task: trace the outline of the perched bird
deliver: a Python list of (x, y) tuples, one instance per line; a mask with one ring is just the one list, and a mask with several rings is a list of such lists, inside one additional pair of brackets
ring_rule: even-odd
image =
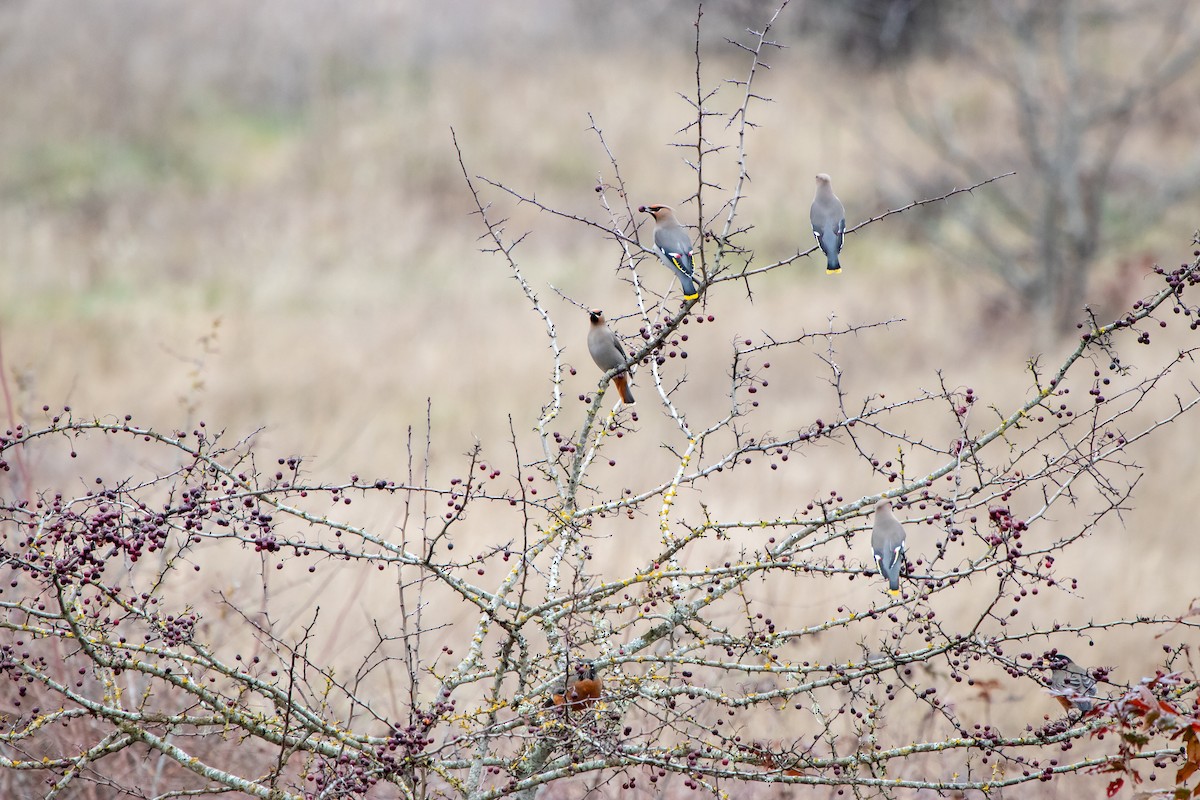
[[(625, 364), (628, 359), (620, 340), (607, 326), (602, 310), (590, 310), (589, 315), (591, 326), (588, 336), (588, 349), (596, 365), (606, 373)], [(635, 400), (631, 391), (627, 369), (613, 376), (612, 381), (621, 396), (622, 402), (628, 405), (633, 405)]]
[(547, 701), (546, 706), (560, 707), (565, 705), (568, 710), (574, 711), (588, 708), (600, 698), (603, 687), (603, 683), (596, 673), (595, 664), (590, 661), (581, 661), (575, 665), (575, 672), (579, 677), (568, 685), (563, 694), (555, 694)]
[(814, 199), (810, 209), (810, 220), (814, 234), (821, 249), (827, 257), (827, 273), (832, 274), (841, 272), (839, 254), (843, 244), (845, 229), (845, 211), (841, 202), (833, 192), (830, 176), (824, 173), (816, 174), (816, 190)]
[(1065, 654), (1057, 653), (1048, 659), (1051, 669), (1050, 692), (1065, 710), (1078, 709), (1082, 712), (1090, 711), (1095, 705), (1096, 695), (1094, 691), (1097, 682), (1086, 669), (1077, 664)]
[(698, 297), (698, 291), (694, 279), (693, 251), (691, 238), (686, 230), (678, 221), (672, 208), (665, 205), (656, 204), (638, 207), (640, 211), (650, 213), (655, 219), (654, 241), (661, 260), (680, 280), (685, 299), (691, 300)]
[(905, 535), (902, 525), (892, 512), (892, 501), (884, 497), (876, 503), (871, 542), (875, 561), (881, 575), (887, 578), (891, 595), (899, 595), (899, 574), (904, 563), (905, 545)]

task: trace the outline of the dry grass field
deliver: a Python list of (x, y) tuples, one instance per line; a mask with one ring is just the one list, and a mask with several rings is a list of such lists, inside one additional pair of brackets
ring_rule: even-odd
[[(489, 464), (511, 470), (514, 444), (528, 462), (537, 453), (532, 427), (551, 392), (548, 338), (502, 260), (487, 253), (451, 137), (453, 127), (467, 168), (566, 212), (605, 221), (594, 185), (614, 178), (589, 114), (620, 164), (632, 203), (677, 203), (695, 190), (695, 177), (675, 143), (692, 114), (677, 93), (695, 93), (691, 11), (654, 12), (670, 34), (656, 39), (640, 31), (636, 4), (621, 4), (609, 15), (536, 2), (537, 14), (482, 2), (371, 4), (300, 2), (168, 4), (125, 0), (104, 5), (9, 3), (0, 8), (0, 349), (11, 400), (6, 425), (44, 420), (43, 404), (101, 418), (125, 415), (159, 430), (189, 430), (201, 420), (235, 440), (253, 434), (263, 463), (298, 455), (313, 480), (407, 476), (410, 441), (420, 450), (430, 421), (431, 481), (443, 484), (466, 469), (465, 453), (478, 441)], [(850, 407), (872, 394), (909, 398), (939, 385), (970, 387), (983, 399), (975, 413), (1009, 412), (1030, 390), (1029, 358), (1051, 367), (1075, 344), (1045, 332), (984, 269), (948, 255), (964, 234), (955, 211), (988, 200), (989, 187), (883, 221), (847, 238), (841, 276), (826, 276), (816, 256), (758, 278), (752, 298), (731, 282), (705, 301), (714, 322), (691, 327), (679, 406), (701, 424), (727, 408), (731, 343), (893, 320), (835, 345)], [(891, 208), (949, 191), (956, 180), (895, 112), (890, 81), (857, 67), (837, 68), (821, 42), (797, 36), (770, 61), (748, 146), (751, 183), (740, 213), (759, 264), (811, 246), (806, 215), (814, 172), (832, 173), (851, 225)], [(1088, 541), (1062, 555), (1061, 572), (1080, 578), (1078, 588), (1041, 599), (1038, 623), (1183, 612), (1200, 592), (1200, 548), (1195, 547), (1200, 417), (1191, 415), (1137, 447), (1129, 475), (1146, 472), (1125, 512), (1104, 518)], [(597, 375), (585, 351), (587, 316), (564, 298), (604, 310), (624, 335), (638, 330), (619, 246), (595, 230), (548, 215), (485, 186), (510, 235), (530, 231), (515, 253), (577, 370), (562, 387), (568, 398), (594, 390)], [(321, 646), (331, 663), (352, 663), (395, 594), (395, 580), (331, 564), (312, 579), (261, 577), (259, 563), (230, 551), (185, 585), (214, 635), (224, 619), (214, 591), (247, 608), (282, 599), (300, 626), (321, 606)], [(689, 490), (679, 498), (681, 512), (750, 519), (787, 515), (833, 490), (850, 499), (885, 489), (850, 451), (830, 447), (828, 458), (794, 459), (774, 471), (766, 458), (704, 492)], [(1103, 313), (1150, 291), (1144, 260), (1170, 267), (1189, 259), (1198, 216), (1195, 193), (1147, 228), (1122, 227), (1095, 267), (1090, 298)], [(774, 361), (755, 427), (781, 434), (836, 412), (823, 349), (814, 346)], [(994, 86), (931, 57), (913, 65), (926, 103), (963, 121), (987, 152), (1001, 152), (1013, 113)], [(642, 378), (637, 433), (613, 444), (598, 494), (654, 484), (676, 461), (659, 443), (679, 435)], [(96, 438), (73, 460), (49, 446), (29, 466), (29, 487), (12, 473), (0, 478), (2, 492), (80, 487), (96, 475), (146, 469), (146, 453)], [(815, 580), (761, 587), (772, 616), (796, 627), (869, 602), (877, 586)], [(1200, 80), (1177, 89), (1177, 128), (1133, 131), (1125, 156), (1147, 172), (1192, 159), (1200, 116)], [(945, 690), (961, 715), (1015, 731), (1057, 712), (1039, 687), (1010, 682), (988, 697), (966, 687)], [(617, 578), (640, 563), (639, 538), (657, 541), (654, 519), (600, 519), (590, 532), (599, 576)], [(1127, 628), (1072, 646), (1078, 659), (1115, 666), (1114, 680), (1135, 680), (1156, 662), (1159, 643)], [(731, 11), (705, 39), (704, 81), (742, 77), (747, 62), (716, 33), (733, 25)], [(513, 519), (497, 512), (469, 518), (459, 535), (464, 547), (481, 549), (513, 538)], [(375, 498), (343, 512), (356, 523), (395, 537), (401, 509)], [(1155, 361), (1134, 348), (1121, 357), (1137, 371), (1195, 339), (1181, 324), (1158, 334)], [(916, 436), (954, 436), (941, 417), (921, 411), (905, 419)], [(712, 158), (712, 180), (728, 187), (737, 175), (732, 148)], [(668, 274), (645, 260), (639, 272), (652, 291), (666, 291)], [(851, 659), (858, 643), (830, 636), (825, 655)], [(468, 607), (449, 605), (434, 612), (454, 626), (470, 619)], [(741, 545), (715, 541), (699, 552), (720, 561)], [(1170, 410), (1170, 402), (1127, 420), (1131, 430)], [(762, 737), (787, 735), (782, 721), (762, 715)], [(730, 112), (740, 98), (731, 84), (712, 103)], [(572, 400), (561, 425), (573, 430), (586, 407)], [(936, 609), (951, 623), (976, 611), (966, 606)], [(380, 678), (381, 703), (401, 703)], [(713, 140), (734, 145), (734, 130), (718, 129)], [(1045, 525), (1079, 523), (1060, 510)], [(868, 560), (863, 538), (847, 558)], [(910, 553), (930, 546), (910, 533)], [(1011, 169), (998, 158), (989, 174)]]

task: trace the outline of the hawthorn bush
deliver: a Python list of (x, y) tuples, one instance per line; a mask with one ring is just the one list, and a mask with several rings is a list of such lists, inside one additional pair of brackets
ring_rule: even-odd
[[(696, 258), (704, 289), (694, 302), (648, 287), (662, 278), (617, 159), (592, 125), (608, 161), (596, 188), (597, 218), (559, 210), (518, 189), (463, 171), (486, 244), (525, 295), (548, 345), (549, 390), (529, 438), (515, 425), (507, 445), (477, 444), (448, 481), (432, 478), (433, 436), (412, 431), (402, 475), (313, 482), (303, 458), (272, 455), (201, 422), (191, 430), (157, 431), (128, 416), (89, 416), (65, 407), (13, 427), (0, 440), (3, 589), (0, 652), (5, 717), (0, 760), (8, 796), (166, 797), (229, 793), (268, 798), (579, 796), (582, 792), (747, 797), (801, 784), (834, 794), (995, 793), (1090, 772), (1106, 774), (1111, 795), (1134, 783), (1182, 797), (1200, 788), (1194, 606), (1170, 614), (1058, 620), (1041, 611), (1055, 594), (1076, 592), (1088, 577), (1065, 573), (1058, 562), (1102, 537), (1102, 523), (1126, 510), (1143, 474), (1134, 453), (1198, 407), (1200, 391), (1188, 376), (1196, 350), (1157, 344), (1162, 326), (1199, 327), (1200, 250), (1175, 269), (1157, 268), (1151, 292), (1111, 321), (1084, 314), (1075, 346), (1051, 368), (1031, 359), (1022, 400), (1002, 409), (936, 369), (936, 388), (901, 397), (858, 391), (839, 354), (866, 342), (903, 349), (903, 319), (869, 320), (712, 342), (715, 299), (749, 303), (762, 275), (799, 263), (813, 248), (767, 262), (742, 244), (750, 227), (738, 212), (749, 181), (746, 142), (771, 41), (769, 25), (739, 46), (749, 62), (727, 112), (702, 77), (697, 17), (696, 81), (680, 143), (697, 181), (685, 205), (700, 222)], [(616, 405), (608, 375), (573, 399), (565, 330), (583, 330), (587, 302), (559, 292), (560, 307), (544, 303), (488, 190), (504, 201), (528, 203), (609, 247), (627, 302), (607, 314), (618, 329), (639, 328), (627, 341), (640, 405)], [(982, 721), (943, 698), (956, 686), (998, 696), (1048, 683), (1049, 657), (1123, 628), (1156, 637), (1162, 669), (1128, 686), (1102, 664), (1087, 664), (1098, 683), (1095, 706), (1010, 729)], [(819, 467), (838, 453), (876, 490), (858, 496), (834, 488), (741, 513), (733, 499), (797, 461)], [(893, 497), (910, 541), (899, 597), (885, 594), (866, 545), (876, 500)], [(764, 407), (780, 369), (802, 353), (823, 365), (821, 418), (796, 418), (785, 401)], [(323, 617), (322, 597), (361, 593), (371, 638), (345, 642), (346, 620)], [(696, 348), (725, 349), (722, 385), (697, 387)], [(604, 683), (597, 697), (572, 702), (571, 687), (587, 663)], [(990, 183), (1000, 177), (875, 216), (850, 231)], [(654, 479), (627, 485), (616, 459), (644, 461)], [(595, 557), (600, 549), (627, 557), (620, 575)], [(733, 166), (728, 190), (711, 178), (716, 160)]]

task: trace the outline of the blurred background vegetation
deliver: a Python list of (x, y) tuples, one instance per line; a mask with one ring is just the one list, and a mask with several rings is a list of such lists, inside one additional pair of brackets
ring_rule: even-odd
[[(409, 428), (432, 422), (434, 481), (454, 474), (477, 437), (489, 458), (510, 458), (508, 416), (522, 439), (548, 396), (550, 361), (542, 328), (499, 260), (485, 256), (450, 137), (454, 127), (469, 168), (568, 212), (604, 219), (593, 186), (612, 177), (587, 115), (604, 131), (637, 204), (677, 203), (695, 190), (695, 176), (672, 144), (692, 114), (677, 93), (694, 93), (695, 6), (688, 3), (437, 2), (335, 3), (328, 0), (42, 2), (9, 0), (0, 6), (0, 338), (15, 421), (39, 417), (43, 403), (97, 415), (130, 413), (144, 425), (183, 430), (201, 420), (242, 437), (261, 427), (260, 445), (272, 454), (304, 456), (315, 477), (403, 473)], [(964, 197), (892, 218), (847, 238), (842, 276), (829, 279), (814, 258), (762, 277), (752, 302), (731, 289), (706, 301), (717, 320), (690, 350), (690, 410), (720, 407), (731, 337), (802, 331), (902, 317), (905, 322), (838, 354), (851, 392), (914, 396), (944, 373), (1002, 409), (1028, 387), (1027, 359), (1065, 353), (1085, 302), (1105, 318), (1149, 291), (1147, 270), (1186, 259), (1198, 221), (1200, 83), (1197, 10), (1191, 2), (956, 2), (952, 0), (794, 1), (781, 18), (770, 63), (749, 142), (751, 186), (741, 219), (754, 227), (742, 240), (764, 264), (811, 246), (807, 217), (814, 172), (832, 173), (852, 226), (885, 210), (1013, 169), (1019, 174)], [(1176, 546), (1195, 526), (1181, 499), (1199, 491), (1194, 425), (1139, 455), (1175, 466), (1176, 481), (1142, 485), (1125, 520), (1105, 519), (1102, 545), (1067, 555), (1066, 568), (1093, 581), (1059, 600), (1062, 616), (1182, 611), (1191, 589), (1169, 580), (1131, 586), (1127, 567), (1193, 576), (1200, 570), (1197, 549)], [(542, 215), (497, 193), (509, 233), (533, 232), (516, 252), (524, 273), (544, 297), (579, 374), (567, 380), (568, 397), (593, 389), (596, 377), (583, 347), (587, 318), (549, 291), (551, 285), (615, 318), (633, 306), (616, 273), (621, 249), (593, 231)], [(825, 465), (796, 463), (732, 498), (683, 498), (746, 508), (796, 508), (835, 481), (846, 496), (880, 490)], [(771, 2), (740, 0), (707, 7), (701, 34), (706, 86), (745, 76), (747, 58), (725, 42), (770, 17)], [(793, 430), (831, 411), (817, 359), (779, 365), (767, 418)], [(670, 462), (624, 451), (620, 481), (633, 485)], [(1098, 664), (1138, 658), (1116, 634), (1079, 658)], [(40, 486), (78, 482), (78, 464), (32, 464)], [(666, 429), (648, 401), (641, 413), (648, 440)], [(721, 154), (713, 177), (728, 186), (736, 165)], [(736, 86), (713, 100), (721, 111), (736, 107)], [(665, 272), (644, 268), (651, 285), (666, 284)], [(482, 541), (496, 539), (482, 518), (475, 527)]]

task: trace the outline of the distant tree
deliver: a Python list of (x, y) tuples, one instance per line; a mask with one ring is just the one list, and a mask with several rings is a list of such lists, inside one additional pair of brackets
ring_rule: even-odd
[[(1194, 793), (1200, 757), (1197, 685), (1189, 647), (1200, 624), (1195, 607), (1174, 615), (1051, 621), (1036, 612), (1056, 590), (1076, 583), (1057, 563), (1062, 553), (1088, 545), (1100, 521), (1125, 509), (1143, 471), (1132, 469), (1130, 448), (1200, 408), (1195, 382), (1169, 382), (1197, 353), (1155, 343), (1160, 326), (1181, 318), (1197, 329), (1200, 258), (1159, 275), (1154, 291), (1109, 323), (1087, 318), (1078, 345), (1051, 369), (1031, 361), (1025, 398), (1004, 410), (940, 372), (934, 389), (906, 397), (851, 393), (839, 353), (863, 339), (898, 336), (904, 323), (892, 318), (713, 342), (708, 298), (739, 297), (765, 273), (795, 264), (814, 248), (765, 264), (746, 248), (739, 207), (748, 179), (746, 148), (771, 42), (769, 25), (739, 44), (747, 61), (732, 114), (712, 113), (697, 24), (696, 75), (682, 147), (696, 174), (695, 192), (679, 206), (700, 222), (695, 261), (705, 287), (694, 302), (650, 290), (664, 275), (599, 126), (594, 131), (606, 155), (594, 219), (560, 212), (528, 192), (463, 172), (485, 239), (542, 325), (550, 383), (528, 451), (514, 427), (509, 444), (473, 447), (452, 480), (431, 479), (432, 439), (413, 429), (401, 475), (312, 483), (301, 458), (269, 456), (202, 423), (190, 431), (156, 431), (125, 416), (96, 417), (65, 409), (14, 426), (0, 437), (0, 470), (22, 472), (0, 498), (0, 710), (0, 785), (6, 797), (176, 797), (233, 794), (265, 798), (465, 798), (655, 794), (749, 798), (758, 784), (787, 783), (864, 796), (1021, 792), (1086, 771), (1112, 773), (1111, 793), (1126, 781)], [(568, 397), (564, 337), (582, 340), (586, 304), (568, 296), (551, 305), (521, 265), (521, 234), (505, 231), (501, 203), (528, 202), (607, 245), (627, 290), (623, 307), (607, 310), (616, 330), (639, 329), (626, 343), (640, 403), (622, 407), (609, 387), (615, 368), (579, 398)], [(965, 719), (943, 698), (950, 683), (995, 693), (1008, 680), (1051, 687), (1057, 652), (1118, 626), (1163, 635), (1161, 673), (1124, 687), (1101, 664), (1059, 697), (1069, 710), (1046, 725), (1009, 733)], [(835, 449), (850, 454), (879, 491), (845, 498), (833, 486), (783, 515), (730, 515), (707, 501), (808, 457), (813, 464)], [(368, 607), (375, 636), (360, 664), (344, 665), (320, 610), (326, 574), (349, 576), (351, 593), (382, 572), (395, 602)], [(775, 432), (764, 419), (778, 360), (795, 351), (823, 362), (827, 413)], [(868, 546), (875, 503), (886, 494), (921, 550), (906, 561), (897, 597), (886, 594)], [(724, 399), (717, 413), (687, 403), (687, 350), (728, 347), (728, 382), (705, 390)], [(771, 598), (855, 589), (859, 581), (880, 587), (875, 600), (783, 620)], [(667, 467), (646, 485), (624, 485), (611, 464), (664, 452)], [(220, 587), (229, 564), (257, 564), (261, 581), (236, 598)], [(632, 566), (621, 575), (600, 574), (592, 560), (599, 546), (628, 552)], [(727, 190), (712, 184), (709, 169), (717, 158), (734, 158), (738, 177)], [(1142, 344), (1136, 372), (1118, 365), (1116, 347)], [(389, 508), (389, 524), (364, 523), (362, 505)], [(785, 719), (786, 737), (760, 735), (765, 719)], [(448, 625), (445, 611), (464, 608), (468, 625)], [(647, 436), (649, 414), (665, 422), (667, 434)], [(108, 463), (109, 474), (96, 476), (72, 465)], [(966, 624), (944, 618), (936, 607), (960, 608)], [(1068, 505), (1084, 511), (1074, 526), (1059, 517)], [(115, 464), (96, 454), (129, 452)], [(55, 483), (55, 472), (88, 476)]]
[(806, 4), (801, 15), (805, 29), (828, 40), (830, 52), (840, 58), (869, 69), (892, 68), (914, 55), (939, 48), (946, 28), (956, 19), (959, 5), (951, 0), (818, 0)]
[(1169, 89), (1200, 74), (1200, 7), (1189, 0), (1064, 0), (1048, 3), (1035, 0), (995, 0), (964, 6), (943, 31), (955, 65), (1000, 88), (1010, 98), (1013, 127), (998, 136), (997, 125), (1007, 126), (1010, 109), (995, 107), (961, 118), (950, 111), (948, 99), (924, 92), (910, 72), (895, 70), (900, 107), (911, 125), (957, 175), (978, 175), (981, 168), (1000, 162), (1016, 170), (1019, 177), (965, 212), (972, 243), (958, 252), (962, 265), (986, 267), (1006, 283), (1050, 330), (1070, 331), (1087, 296), (1089, 272), (1115, 232), (1128, 238), (1155, 221), (1175, 200), (1196, 196), (1200, 178), (1200, 159), (1164, 172), (1149, 172), (1126, 152), (1131, 133), (1167, 126), (1179, 110), (1160, 100)]

